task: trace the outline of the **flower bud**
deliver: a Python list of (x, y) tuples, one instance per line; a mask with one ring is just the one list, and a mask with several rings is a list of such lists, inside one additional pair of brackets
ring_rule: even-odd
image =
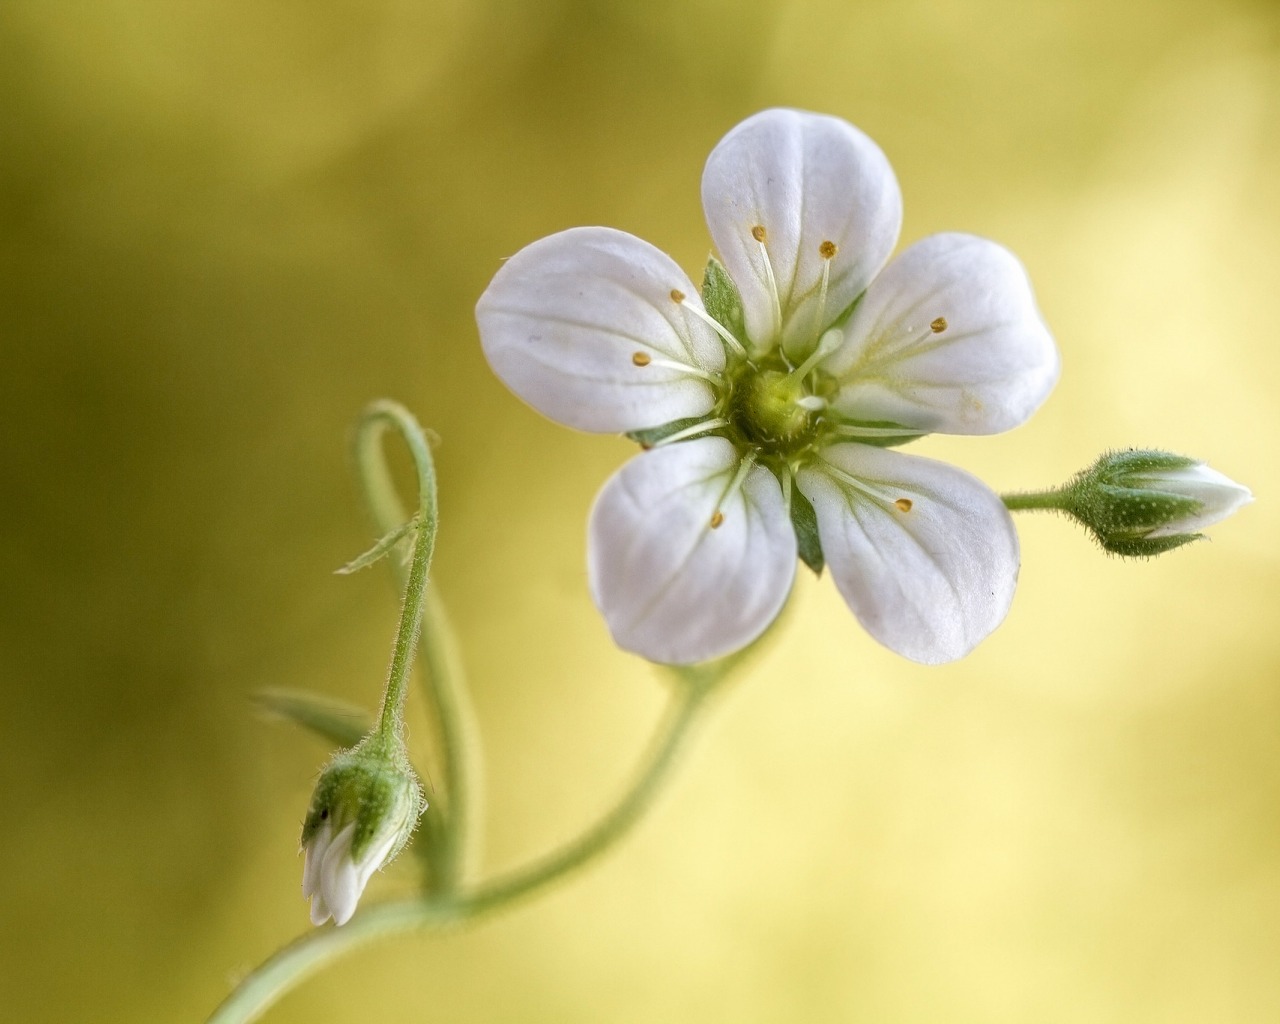
[(310, 919), (317, 926), (332, 917), (338, 926), (349, 920), (372, 873), (392, 860), (409, 839), (426, 804), (416, 776), (405, 758), (396, 756), (380, 746), (364, 744), (338, 754), (320, 775), (302, 831), (301, 845), (305, 853), (303, 896), (311, 900)]
[(1107, 452), (1063, 489), (1064, 509), (1090, 529), (1106, 550), (1125, 556), (1154, 556), (1202, 537), (1200, 530), (1222, 520), (1253, 499), (1250, 491), (1202, 462), (1163, 451), (1131, 449), (1123, 452)]

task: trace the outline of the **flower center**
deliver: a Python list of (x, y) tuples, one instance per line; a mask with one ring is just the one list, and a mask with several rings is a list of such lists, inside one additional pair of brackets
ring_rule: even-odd
[(779, 360), (776, 366), (746, 366), (733, 382), (725, 415), (732, 432), (766, 459), (771, 457), (789, 460), (814, 443), (819, 435), (819, 414), (826, 406), (826, 400), (813, 394), (804, 374), (788, 368)]
[(811, 413), (796, 402), (805, 396), (802, 383), (787, 373), (776, 370), (765, 370), (748, 376), (734, 393), (731, 420), (751, 442), (769, 447), (789, 447), (809, 430)]

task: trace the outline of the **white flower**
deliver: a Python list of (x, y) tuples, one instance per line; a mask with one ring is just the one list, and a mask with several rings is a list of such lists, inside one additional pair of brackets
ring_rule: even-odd
[(670, 258), (637, 237), (604, 227), (575, 228), (532, 243), (502, 266), (476, 307), (483, 349), (493, 370), (519, 397), (553, 420), (591, 432), (629, 432), (654, 444), (607, 481), (591, 513), (588, 561), (591, 591), (618, 644), (658, 662), (691, 663), (733, 652), (759, 635), (782, 608), (792, 584), (798, 550), (817, 569), (824, 556), (842, 596), (876, 639), (913, 660), (937, 664), (966, 654), (1003, 620), (1012, 598), (1019, 562), (1016, 533), (1000, 498), (973, 477), (946, 465), (888, 450), (928, 432), (984, 435), (1023, 423), (1057, 380), (1058, 358), (1019, 261), (997, 244), (965, 234), (934, 235), (908, 248), (884, 269), (902, 222), (900, 192), (886, 157), (869, 138), (837, 117), (770, 109), (738, 125), (714, 148), (703, 173), (702, 198), (712, 238), (724, 264), (710, 263), (702, 294)]
[(338, 926), (349, 921), (372, 874), (391, 860), (407, 842), (425, 805), (415, 776), (408, 767), (358, 748), (339, 754), (320, 776), (303, 829), (301, 846), (305, 852), (302, 889), (304, 898), (310, 899), (310, 919), (317, 927), (332, 917)]

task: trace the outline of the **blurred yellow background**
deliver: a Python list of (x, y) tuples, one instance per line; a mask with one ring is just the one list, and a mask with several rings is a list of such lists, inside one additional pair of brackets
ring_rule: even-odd
[[(1148, 564), (1105, 558), (1065, 520), (1021, 516), (1022, 586), (1006, 624), (963, 663), (932, 670), (898, 660), (863, 634), (829, 583), (803, 575), (786, 633), (735, 687), (653, 815), (614, 854), (543, 898), (465, 932), (400, 939), (362, 951), (287, 997), (266, 1020), (418, 1022), (1260, 1022), (1280, 1019), (1280, 473), (1280, 342), (1280, 12), (1271, 0), (647, 2), (592, 0), (188, 0), (7, 0), (0, 9), (0, 298), (4, 604), (0, 633), (4, 841), (0, 842), (0, 1017), (17, 1022), (202, 1020), (246, 971), (307, 926), (296, 837), (324, 745), (252, 714), (247, 695), (264, 686), (307, 687), (373, 706), (390, 649), (397, 599), (384, 572), (330, 575), (371, 541), (348, 470), (347, 429), (366, 400), (397, 397), (441, 435), (442, 521), (436, 572), (466, 644), (488, 756), (487, 866), (510, 867), (585, 823), (627, 777), (663, 701), (648, 667), (613, 650), (585, 591), (584, 520), (593, 493), (633, 447), (545, 423), (490, 377), (480, 353), (471, 309), (501, 259), (538, 237), (578, 224), (609, 224), (652, 240), (696, 276), (708, 251), (697, 191), (703, 159), (724, 132), (754, 110), (784, 104), (845, 116), (880, 142), (905, 193), (904, 243), (945, 228), (996, 237), (1025, 261), (1064, 358), (1060, 387), (1027, 427), (997, 438), (932, 438), (911, 449), (953, 460), (1003, 490), (1058, 483), (1108, 446), (1155, 445), (1195, 455), (1252, 487), (1259, 499), (1205, 542)], [(371, 883), (367, 900), (411, 889), (415, 866), (408, 856)]]

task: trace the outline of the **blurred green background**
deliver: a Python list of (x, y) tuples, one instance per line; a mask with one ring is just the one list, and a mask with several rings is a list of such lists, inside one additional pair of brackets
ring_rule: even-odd
[[(697, 187), (705, 154), (743, 116), (778, 103), (842, 115), (872, 134), (893, 161), (905, 195), (904, 243), (944, 228), (988, 234), (1015, 249), (1028, 267), (1065, 364), (1060, 387), (1027, 427), (999, 438), (930, 438), (913, 449), (955, 461), (1004, 490), (1059, 482), (1107, 446), (1157, 445), (1202, 456), (1260, 498), (1207, 542), (1148, 564), (1106, 559), (1065, 520), (1024, 518), (1021, 590), (1006, 625), (963, 663), (931, 670), (896, 659), (862, 634), (827, 580), (802, 579), (786, 633), (733, 692), (656, 811), (616, 853), (543, 899), (468, 931), (399, 940), (363, 951), (286, 998), (268, 1021), (618, 1022), (1250, 1022), (1280, 1019), (1280, 631), (1277, 296), (1280, 285), (1280, 11), (1268, 0), (609, 2), (602, 0), (95, 0), (0, 3), (0, 340), (3, 350), (0, 660), (4, 839), (0, 851), (0, 1016), (18, 1022), (201, 1020), (260, 959), (307, 927), (296, 838), (323, 745), (253, 714), (246, 695), (265, 686), (307, 687), (373, 705), (390, 648), (397, 599), (384, 572), (330, 575), (371, 541), (348, 471), (348, 426), (369, 398), (395, 396), (441, 434), (442, 524), (436, 572), (466, 643), (488, 750), (487, 866), (507, 867), (557, 841), (606, 805), (644, 744), (664, 695), (646, 665), (614, 651), (586, 595), (582, 534), (591, 496), (632, 447), (544, 423), (486, 372), (471, 309), (503, 256), (573, 224), (610, 224), (651, 240), (696, 275), (708, 252)], [(409, 890), (415, 875), (408, 857), (372, 882), (368, 898)]]

